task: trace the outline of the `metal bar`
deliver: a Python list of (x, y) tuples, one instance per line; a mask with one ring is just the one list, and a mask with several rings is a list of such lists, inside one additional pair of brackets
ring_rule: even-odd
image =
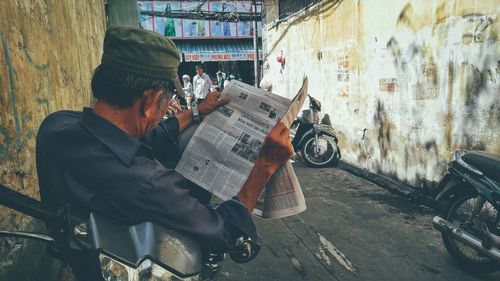
[[(253, 24), (253, 30), (254, 30), (253, 34), (253, 38), (254, 58), (254, 86), (257, 87), (259, 86), (259, 72), (258, 63), (259, 59), (258, 42), (257, 20), (254, 19)], [(253, 0), (253, 13), (256, 17), (257, 13), (257, 7), (256, 0)]]
[(214, 12), (206, 12), (202, 11), (198, 12), (192, 12), (172, 11), (168, 12), (148, 11), (141, 11), (140, 14), (145, 15), (159, 17), (175, 18), (190, 19), (218, 20), (223, 21), (233, 22), (244, 21), (261, 21), (261, 13), (246, 13)]

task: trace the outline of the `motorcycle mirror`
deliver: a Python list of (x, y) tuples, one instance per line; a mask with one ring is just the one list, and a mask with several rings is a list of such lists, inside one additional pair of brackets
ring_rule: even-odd
[(317, 100), (311, 96), (309, 95), (310, 100), (310, 104), (313, 111), (320, 112), (321, 110), (321, 103)]

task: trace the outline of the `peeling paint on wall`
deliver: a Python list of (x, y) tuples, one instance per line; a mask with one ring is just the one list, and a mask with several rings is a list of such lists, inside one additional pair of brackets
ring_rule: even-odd
[[(276, 82), (273, 88), (278, 94), (291, 97), (298, 87), (297, 82), (306, 74), (310, 79), (309, 93), (320, 100), (324, 106), (323, 111), (331, 116), (333, 124), (338, 133), (345, 160), (377, 172), (385, 173), (420, 188), (442, 178), (454, 149), (478, 149), (500, 154), (500, 81), (499, 14), (495, 1), (393, 1), (389, 0), (371, 1), (335, 1), (335, 6), (320, 3), (294, 18), (276, 25), (265, 23), (263, 37), (268, 39), (266, 50), (270, 66), (268, 72)], [(281, 48), (287, 57), (287, 68), (280, 74), (273, 59)], [(272, 18), (272, 10), (267, 12), (266, 19)], [(319, 51), (322, 59), (316, 59)]]

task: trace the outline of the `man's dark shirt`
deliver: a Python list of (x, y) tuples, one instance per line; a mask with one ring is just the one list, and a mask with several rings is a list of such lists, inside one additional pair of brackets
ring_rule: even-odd
[(92, 109), (86, 107), (83, 112), (69, 111), (62, 111), (51, 114), (45, 119), (40, 127), (37, 138), (37, 166), (42, 202), (52, 208), (57, 209), (67, 204), (71, 206), (72, 212), (85, 216), (91, 211), (98, 212), (128, 223), (151, 221), (193, 236), (211, 250), (221, 251), (229, 249), (232, 238), (243, 234), (257, 240), (256, 229), (246, 208), (236, 200), (227, 201), (214, 208), (202, 204), (196, 199), (190, 196), (187, 181), (172, 169), (167, 169), (162, 163), (170, 163), (178, 157), (176, 148), (179, 129), (178, 119), (173, 118), (162, 121), (151, 133), (140, 141), (133, 138), (110, 122), (94, 113)]

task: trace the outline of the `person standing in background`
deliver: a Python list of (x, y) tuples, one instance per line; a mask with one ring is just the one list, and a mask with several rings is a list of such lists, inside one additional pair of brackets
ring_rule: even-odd
[(221, 92), (223, 91), (224, 87), (224, 77), (223, 72), (219, 70), (216, 74), (216, 85), (217, 83), (216, 89)]
[(236, 76), (236, 78), (235, 79), (241, 82), (244, 82), (242, 77), (241, 74), (237, 73)]
[(191, 105), (193, 98), (193, 86), (191, 82), (190, 81), (190, 76), (186, 74), (182, 76), (183, 82), (183, 90), (184, 90), (187, 107), (189, 109), (191, 109)]
[(196, 74), (193, 79), (194, 96), (195, 100), (196, 103), (199, 104), (203, 101), (208, 93), (209, 93), (213, 86), (209, 76), (205, 73), (204, 74), (204, 69), (202, 65), (197, 65), (196, 68)]
[(234, 75), (230, 74), (231, 75), (228, 75), (223, 84), (224, 88), (225, 87), (228, 85), (231, 80), (235, 78)]

